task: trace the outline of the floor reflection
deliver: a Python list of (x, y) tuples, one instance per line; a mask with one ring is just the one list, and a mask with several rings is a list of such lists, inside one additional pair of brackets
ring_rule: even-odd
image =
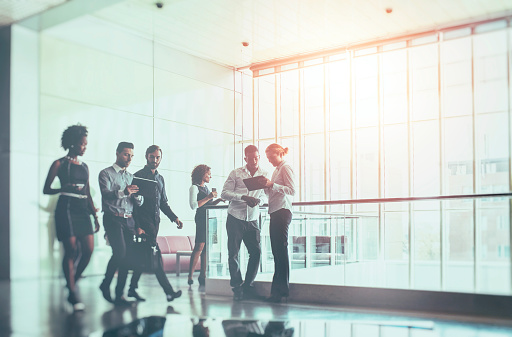
[(366, 337), (451, 337), (455, 336), (488, 337), (512, 336), (512, 322), (499, 321), (476, 323), (470, 317), (446, 318), (442, 319), (422, 316), (414, 313), (394, 313), (368, 309), (345, 308), (294, 303), (270, 304), (256, 300), (236, 302), (230, 297), (212, 296), (199, 292), (196, 287), (188, 291), (187, 276), (177, 278), (169, 273), (169, 278), (175, 289), (180, 289), (186, 293), (172, 302), (168, 302), (156, 279), (150, 275), (143, 275), (139, 284), (139, 293), (148, 301), (135, 303), (130, 306), (116, 307), (104, 300), (98, 287), (102, 279), (100, 275), (87, 277), (78, 283), (79, 291), (86, 308), (83, 312), (73, 312), (66, 301), (67, 294), (63, 280), (57, 278), (11, 282), (0, 282), (0, 337), (71, 337), (78, 336), (101, 337), (107, 331), (124, 326), (146, 317), (162, 317), (167, 319), (160, 336), (193, 336), (194, 325), (198, 335), (200, 330), (206, 336), (262, 336), (269, 335), (270, 327), (281, 327), (272, 333), (279, 336)]

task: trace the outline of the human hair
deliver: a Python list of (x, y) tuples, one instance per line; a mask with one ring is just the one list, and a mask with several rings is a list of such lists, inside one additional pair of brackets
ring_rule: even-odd
[(73, 125), (68, 127), (63, 133), (61, 139), (61, 146), (66, 150), (70, 149), (70, 148), (78, 143), (82, 138), (87, 136), (88, 132), (86, 127), (80, 124), (76, 124), (78, 125)]
[(116, 151), (118, 153), (122, 152), (124, 148), (134, 149), (134, 144), (129, 142), (125, 142), (123, 141), (118, 144)]
[(211, 168), (208, 166), (204, 164), (200, 164), (200, 165), (195, 166), (191, 174), (192, 184), (201, 184), (204, 176)]
[(147, 148), (145, 156), (147, 157), (148, 154), (157, 151), (155, 150), (159, 150), (162, 157), (162, 154), (163, 156), (162, 150), (159, 146), (155, 145), (152, 145)]
[(267, 147), (265, 151), (266, 153), (273, 152), (274, 152), (280, 155), (282, 154), (283, 156), (287, 154), (289, 151), (290, 150), (286, 147), (287, 148), (283, 148), (281, 145), (274, 143)]
[(248, 154), (256, 152), (259, 152), (258, 148), (256, 146), (252, 145), (248, 145), (244, 150), (244, 153), (247, 158), (247, 156)]

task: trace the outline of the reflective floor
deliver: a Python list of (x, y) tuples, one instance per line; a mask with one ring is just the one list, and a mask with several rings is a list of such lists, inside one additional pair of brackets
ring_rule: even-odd
[(474, 323), (474, 319), (462, 317), (438, 317), (434, 315), (382, 312), (349, 308), (316, 306), (290, 302), (286, 304), (269, 304), (259, 301), (233, 302), (232, 298), (207, 295), (198, 291), (196, 284), (189, 291), (185, 276), (178, 277), (168, 274), (169, 278), (174, 287), (183, 290), (183, 297), (168, 303), (154, 276), (144, 274), (140, 282), (139, 293), (148, 299), (128, 307), (115, 307), (103, 299), (98, 289), (102, 276), (90, 276), (81, 280), (79, 284), (80, 295), (86, 307), (86, 311), (73, 313), (66, 301), (67, 293), (62, 279), (56, 279), (8, 282), (0, 282), (0, 336), (30, 337), (35, 336), (102, 336), (104, 331), (130, 323), (139, 318), (151, 316), (161, 316), (167, 319), (163, 332), (163, 336), (192, 336), (192, 328), (199, 323), (199, 318), (207, 319), (201, 324), (208, 327), (211, 336), (246, 336), (249, 328), (254, 328), (262, 334), (270, 321), (283, 321), (288, 331), (286, 336), (320, 336), (372, 337), (403, 336), (415, 337), (430, 336), (464, 336), (485, 337), (512, 336), (512, 321), (486, 322)]

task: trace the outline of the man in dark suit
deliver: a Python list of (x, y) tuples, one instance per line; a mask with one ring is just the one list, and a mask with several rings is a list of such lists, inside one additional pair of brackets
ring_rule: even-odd
[[(145, 199), (145, 203), (135, 209), (136, 232), (140, 235), (145, 234), (150, 243), (156, 245), (156, 239), (159, 231), (160, 215), (160, 210), (173, 222), (177, 224), (178, 229), (182, 228), (183, 224), (169, 206), (165, 188), (165, 184), (164, 179), (157, 170), (162, 158), (162, 151), (160, 147), (156, 145), (152, 145), (146, 151), (146, 156), (147, 163), (145, 167), (134, 174), (134, 176), (140, 178), (144, 181), (150, 180), (149, 185), (149, 189), (154, 188), (154, 190), (148, 190), (144, 197), (144, 190), (140, 190)], [(166, 295), (167, 301), (170, 301), (181, 296), (181, 290), (175, 292), (172, 287), (163, 269), (163, 264), (159, 263), (155, 274), (159, 283), (163, 289)], [(137, 293), (138, 282), (142, 273), (140, 270), (135, 270), (131, 280), (128, 296), (140, 301), (146, 300)], [(134, 183), (138, 180), (135, 177)]]

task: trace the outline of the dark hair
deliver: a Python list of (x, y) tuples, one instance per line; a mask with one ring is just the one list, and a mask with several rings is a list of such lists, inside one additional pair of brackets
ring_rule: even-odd
[(161, 154), (162, 155), (163, 155), (162, 150), (159, 146), (155, 145), (152, 145), (147, 148), (145, 156), (147, 157), (148, 154), (157, 151), (155, 150), (159, 150)]
[(118, 153), (122, 152), (125, 148), (134, 149), (134, 144), (129, 142), (120, 142), (117, 147), (116, 152)]
[(246, 156), (250, 153), (259, 152), (258, 148), (256, 146), (252, 145), (248, 145), (244, 150), (245, 157)]
[(192, 180), (192, 184), (200, 184), (202, 183), (202, 179), (206, 173), (207, 172), (211, 169), (210, 167), (204, 164), (200, 164), (195, 167), (194, 168), (191, 175)]
[(73, 125), (68, 127), (63, 133), (61, 139), (61, 146), (66, 150), (67, 150), (78, 143), (82, 138), (87, 136), (88, 132), (86, 127), (80, 124), (76, 124), (78, 125)]

